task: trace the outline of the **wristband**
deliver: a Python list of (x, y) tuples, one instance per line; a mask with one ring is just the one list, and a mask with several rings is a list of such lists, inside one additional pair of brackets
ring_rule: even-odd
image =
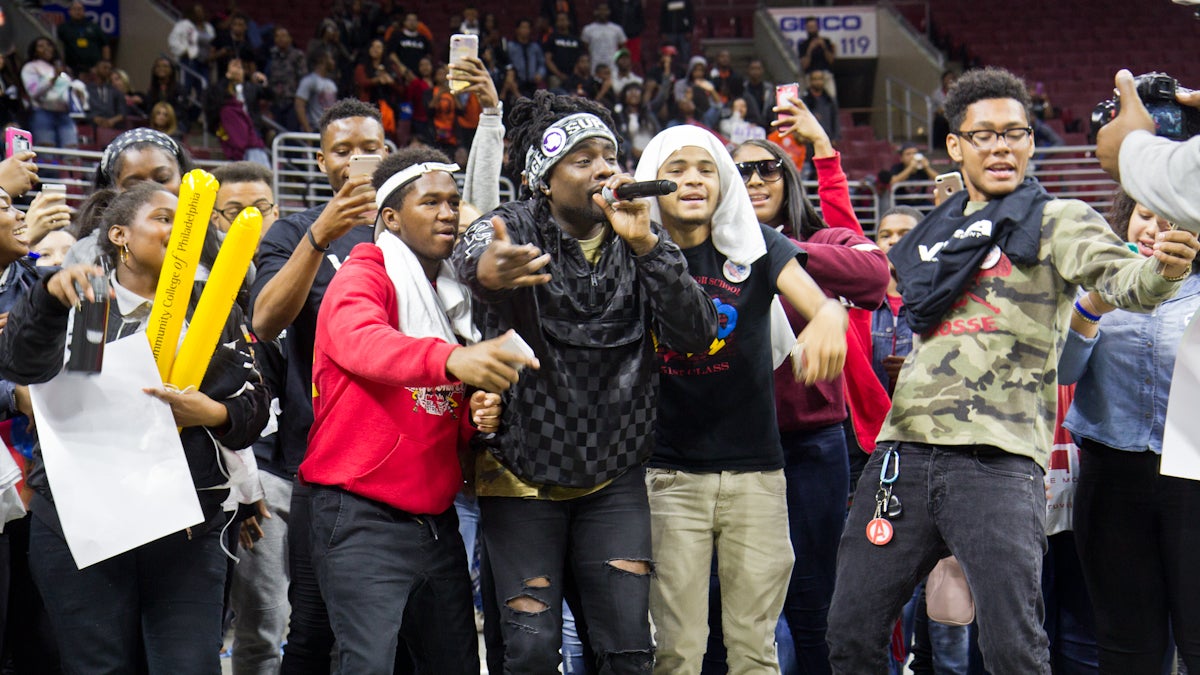
[(311, 228), (307, 230), (307, 236), (308, 240), (313, 248), (319, 252), (328, 252), (330, 248), (331, 244), (324, 247), (321, 247), (317, 242)]
[(1086, 321), (1093, 324), (1098, 324), (1102, 316), (1091, 313), (1084, 308), (1079, 300), (1076, 300), (1074, 304), (1074, 310)]

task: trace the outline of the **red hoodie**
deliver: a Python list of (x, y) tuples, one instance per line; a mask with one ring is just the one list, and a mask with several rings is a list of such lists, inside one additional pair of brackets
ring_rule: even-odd
[[(834, 424), (845, 419), (848, 401), (859, 443), (868, 454), (874, 449), (875, 440), (891, 403), (870, 366), (870, 312), (851, 308), (846, 362), (843, 374), (834, 380), (808, 387), (795, 383), (790, 358), (775, 373), (777, 419), (781, 431), (796, 431)], [(840, 152), (833, 157), (813, 158), (818, 177), (818, 194), (824, 219), (829, 227), (818, 232), (806, 242), (796, 243), (808, 253), (806, 270), (830, 297), (845, 297), (859, 307), (874, 308), (882, 303), (890, 274), (886, 257), (864, 234), (850, 203), (847, 179), (841, 167)], [(783, 305), (795, 332), (799, 333), (808, 323), (783, 299)]]
[(437, 338), (411, 338), (398, 330), (398, 303), (394, 285), (387, 275), (381, 250), (372, 243), (356, 245), (329, 285), (319, 311), (314, 346), (313, 383), (314, 421), (310, 430), (307, 454), (298, 471), (306, 483), (334, 486), (413, 514), (439, 514), (450, 508), (463, 480), (456, 452), (473, 434), (464, 385), (451, 379), (444, 368), (450, 353), (460, 347)]

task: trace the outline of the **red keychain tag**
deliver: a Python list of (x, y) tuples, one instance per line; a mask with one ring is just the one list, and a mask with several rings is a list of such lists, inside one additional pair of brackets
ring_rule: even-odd
[(871, 543), (878, 546), (882, 546), (888, 544), (891, 540), (893, 536), (893, 525), (885, 518), (877, 517), (869, 521), (866, 528), (866, 536)]

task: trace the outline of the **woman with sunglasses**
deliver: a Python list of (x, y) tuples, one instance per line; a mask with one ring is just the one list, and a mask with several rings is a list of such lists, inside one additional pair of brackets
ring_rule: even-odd
[[(869, 313), (853, 312), (845, 375), (831, 382), (807, 386), (795, 381), (788, 361), (775, 374), (777, 418), (785, 454), (790, 530), (796, 560), (784, 609), (802, 673), (830, 672), (825, 641), (826, 617), (833, 590), (837, 548), (843, 525), (850, 478), (846, 432), (847, 402), (854, 413), (859, 444), (870, 450), (889, 401), (870, 367)], [(847, 180), (838, 154), (818, 121), (799, 99), (792, 99), (791, 104), (775, 109), (783, 115), (775, 125), (799, 143), (812, 143), (819, 185), (818, 192), (826, 220), (822, 220), (805, 194), (797, 168), (781, 147), (764, 140), (749, 140), (736, 149), (734, 157), (760, 222), (780, 230), (808, 253), (806, 270), (831, 298), (842, 298), (859, 308), (874, 309), (884, 301), (889, 272), (885, 255), (864, 234), (851, 206)], [(798, 333), (806, 323), (785, 301), (784, 305), (793, 329)]]

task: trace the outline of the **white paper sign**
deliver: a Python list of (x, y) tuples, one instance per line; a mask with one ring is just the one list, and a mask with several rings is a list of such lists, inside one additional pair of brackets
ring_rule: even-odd
[(1160, 473), (1164, 475), (1196, 480), (1200, 480), (1200, 415), (1196, 414), (1197, 404), (1200, 400), (1200, 310), (1191, 319), (1178, 348), (1172, 380), (1165, 425)]
[(202, 522), (203, 516), (172, 414), (168, 405), (143, 392), (141, 388), (163, 386), (146, 337), (139, 333), (106, 345), (102, 374), (86, 375), (63, 371), (50, 382), (29, 387), (44, 463), (66, 540), (79, 569)]

